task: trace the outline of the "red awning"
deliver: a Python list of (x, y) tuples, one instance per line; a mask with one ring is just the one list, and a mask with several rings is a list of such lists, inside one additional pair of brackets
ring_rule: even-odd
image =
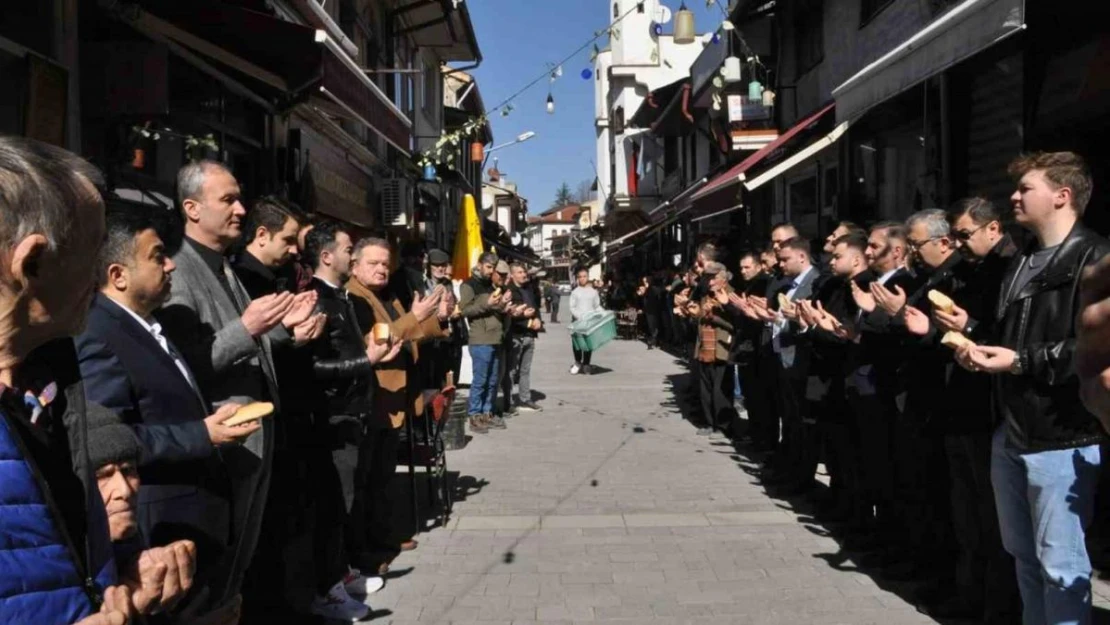
[(748, 157), (722, 174), (707, 183), (705, 187), (692, 197), (692, 201), (696, 201), (709, 195), (741, 182), (741, 175), (779, 148), (796, 135), (817, 122), (835, 108), (835, 103), (829, 103), (816, 112), (797, 123), (777, 139)]

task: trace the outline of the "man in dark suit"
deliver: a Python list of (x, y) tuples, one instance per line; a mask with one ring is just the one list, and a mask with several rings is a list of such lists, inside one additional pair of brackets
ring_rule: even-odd
[(106, 242), (101, 251), (98, 276), (100, 291), (95, 297), (84, 333), (75, 340), (87, 399), (116, 412), (135, 432), (141, 444), (138, 522), (145, 539), (154, 545), (166, 545), (185, 538), (197, 544), (197, 573), (195, 589), (179, 607), (179, 614), (190, 614), (219, 590), (219, 564), (231, 543), (231, 505), (227, 470), (216, 450), (219, 445), (236, 445), (261, 427), (257, 423), (230, 428), (221, 423), (235, 412), (236, 405), (230, 403), (209, 417), (210, 407), (202, 395), (191, 370), (173, 344), (165, 338), (151, 313), (168, 297), (174, 263), (169, 258), (148, 214), (134, 209), (109, 210), (106, 217)]

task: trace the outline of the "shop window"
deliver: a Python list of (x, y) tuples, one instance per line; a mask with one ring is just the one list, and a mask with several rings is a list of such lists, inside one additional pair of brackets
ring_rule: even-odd
[(860, 0), (860, 27), (866, 26), (871, 20), (893, 2), (893, 0)]
[(787, 183), (789, 219), (797, 228), (801, 236), (812, 240), (818, 236), (818, 204), (819, 200), (817, 176), (815, 174)]
[(794, 34), (794, 47), (796, 67), (796, 75), (800, 76), (819, 64), (823, 59), (824, 50), (823, 41), (823, 2), (819, 0), (812, 0), (799, 3), (794, 21), (795, 25)]

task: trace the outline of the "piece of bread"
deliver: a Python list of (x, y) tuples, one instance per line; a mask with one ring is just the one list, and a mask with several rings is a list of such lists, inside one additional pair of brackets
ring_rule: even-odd
[(927, 294), (927, 296), (932, 305), (935, 310), (939, 310), (949, 314), (951, 313), (955, 303), (951, 298), (937, 290), (930, 290)]
[(778, 299), (779, 309), (781, 310), (790, 308), (792, 304), (791, 301), (787, 295), (783, 293), (778, 293)]
[(492, 293), (492, 298), (497, 298), (501, 296), (502, 290), (500, 287), (496, 287)]
[(271, 415), (274, 411), (274, 404), (269, 402), (253, 402), (240, 407), (233, 416), (223, 422), (224, 426), (236, 426), (261, 419)]
[(953, 349), (958, 349), (965, 345), (974, 345), (974, 342), (961, 333), (950, 331), (944, 334), (941, 340), (941, 344)]
[(371, 334), (372, 340), (377, 344), (383, 344), (388, 342), (391, 337), (391, 329), (388, 323), (377, 323), (372, 327)]

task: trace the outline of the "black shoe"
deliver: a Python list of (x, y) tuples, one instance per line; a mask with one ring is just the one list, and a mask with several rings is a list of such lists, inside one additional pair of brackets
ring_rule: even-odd
[(527, 402), (522, 402), (518, 405), (519, 411), (532, 412), (540, 412), (544, 409), (536, 403), (531, 401)]

